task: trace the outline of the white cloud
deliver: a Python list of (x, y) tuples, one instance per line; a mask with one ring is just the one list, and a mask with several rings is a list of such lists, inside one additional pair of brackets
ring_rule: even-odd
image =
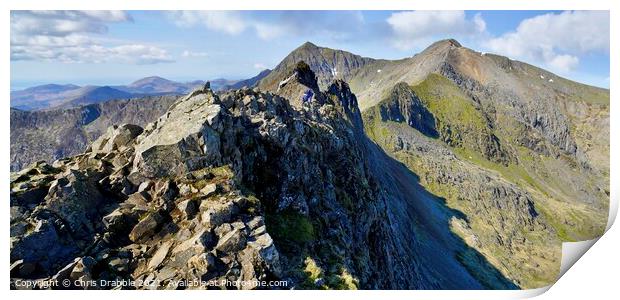
[(580, 56), (587, 53), (596, 52), (609, 53), (610, 40), (609, 13), (602, 11), (568, 11), (557, 14), (550, 13), (523, 20), (515, 30), (489, 40), (483, 45), (491, 50), (514, 58), (543, 64), (559, 72), (566, 73), (575, 69), (578, 65)]
[(287, 34), (286, 29), (282, 26), (269, 24), (265, 23), (257, 22), (252, 25), (256, 31), (256, 32), (259, 37), (260, 38), (264, 40), (268, 40), (283, 36)]
[(71, 46), (63, 47), (61, 51), (55, 48), (34, 45), (20, 46), (12, 46), (11, 55), (11, 60), (35, 60), (54, 61), (66, 63), (105, 63), (110, 62), (119, 63), (142, 64), (152, 64), (172, 61), (166, 51), (153, 46), (138, 44), (127, 44), (109, 47), (93, 44)]
[(111, 22), (125, 22), (132, 21), (131, 16), (122, 11), (11, 11), (11, 31), (21, 34), (53, 36), (63, 36), (77, 32), (86, 33), (103, 33), (107, 32), (107, 27), (105, 24)]
[(319, 35), (336, 39), (345, 39), (351, 37), (355, 34), (354, 30), (364, 23), (364, 18), (360, 12), (340, 11), (329, 12), (317, 11), (201, 11), (172, 11), (166, 13), (169, 20), (178, 26), (185, 27), (203, 26), (210, 30), (232, 35), (237, 35), (247, 32), (251, 32), (261, 39), (268, 40), (286, 36), (305, 35)]
[(261, 63), (256, 63), (253, 66), (255, 69), (264, 70), (269, 68), (265, 65)]
[(167, 13), (170, 19), (177, 25), (181, 27), (191, 27), (198, 24), (201, 24), (210, 29), (224, 32), (230, 34), (238, 34), (245, 30), (248, 26), (238, 12), (234, 11), (173, 11)]
[(573, 70), (578, 66), (579, 62), (579, 58), (575, 56), (566, 54), (556, 55), (551, 58), (547, 63), (553, 69), (563, 73), (567, 73)]
[(475, 27), (475, 31), (478, 32), (485, 32), (486, 30), (486, 23), (482, 17), (480, 13), (479, 13), (475, 15), (473, 20)]
[(108, 30), (107, 23), (132, 22), (133, 20), (127, 12), (121, 11), (12, 11), (10, 20), (11, 32), (11, 60), (32, 60), (55, 61), (69, 63), (95, 63), (112, 62), (138, 64), (151, 64), (172, 61), (166, 50), (150, 45), (139, 44), (134, 42), (122, 42), (106, 46), (102, 37)]
[(206, 57), (209, 55), (205, 52), (197, 52), (188, 50), (184, 50), (182, 53), (182, 56), (185, 57)]
[(486, 23), (479, 13), (472, 19), (468, 19), (464, 11), (407, 11), (392, 13), (386, 20), (393, 32), (392, 45), (401, 50), (408, 50), (428, 44), (434, 39), (459, 36), (469, 36), (479, 34), (485, 32), (486, 28)]
[(150, 64), (164, 62), (172, 62), (166, 50), (161, 49), (157, 47), (139, 44), (130, 44), (128, 45), (124, 45), (108, 48), (103, 48), (105, 53), (110, 56), (114, 60), (118, 60), (128, 62), (133, 62), (139, 64)]

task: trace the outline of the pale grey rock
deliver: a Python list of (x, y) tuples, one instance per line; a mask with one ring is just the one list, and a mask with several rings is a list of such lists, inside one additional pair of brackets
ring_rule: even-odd
[(172, 241), (168, 241), (159, 246), (159, 247), (153, 256), (150, 260), (147, 266), (151, 269), (155, 269), (159, 267), (160, 265), (164, 260), (168, 254), (169, 250), (173, 243)]
[(178, 101), (173, 105), (174, 109), (169, 110), (167, 114), (158, 120), (160, 125), (149, 131), (147, 130), (136, 146), (136, 159), (133, 166), (147, 177), (158, 177), (168, 175), (180, 174), (203, 167), (217, 164), (220, 159), (220, 140), (219, 133), (214, 130), (218, 125), (219, 116), (222, 110), (219, 104), (209, 104), (214, 97), (212, 93), (202, 93)]
[(244, 231), (235, 228), (231, 231), (219, 239), (217, 246), (214, 248), (225, 253), (228, 253), (241, 250), (245, 246), (246, 242), (246, 237)]
[(138, 135), (142, 133), (143, 129), (139, 126), (131, 124), (124, 124), (117, 126), (115, 125), (108, 128), (109, 129), (105, 133), (92, 143), (91, 147), (91, 151), (96, 152), (109, 152), (121, 149), (123, 147), (128, 147)]
[(156, 231), (163, 221), (163, 216), (158, 212), (147, 213), (147, 214), (143, 219), (138, 222), (129, 234), (129, 239), (135, 242), (140, 242), (145, 240), (152, 236)]

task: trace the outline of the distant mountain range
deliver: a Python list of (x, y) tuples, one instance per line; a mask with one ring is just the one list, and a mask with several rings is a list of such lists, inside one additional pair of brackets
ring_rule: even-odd
[[(178, 82), (155, 76), (150, 76), (135, 81), (127, 85), (105, 86), (97, 86), (93, 85), (81, 86), (73, 84), (49, 84), (37, 86), (11, 92), (10, 102), (12, 108), (23, 110), (37, 110), (55, 108), (69, 108), (108, 101), (115, 99), (126, 99), (146, 96), (179, 95), (185, 94), (198, 87), (204, 85), (205, 81), (199, 80), (184, 82)], [(270, 70), (264, 70), (255, 77), (244, 80), (230, 80), (221, 78), (210, 81), (212, 88), (217, 91), (232, 88), (251, 87), (255, 85), (257, 81), (269, 74)]]

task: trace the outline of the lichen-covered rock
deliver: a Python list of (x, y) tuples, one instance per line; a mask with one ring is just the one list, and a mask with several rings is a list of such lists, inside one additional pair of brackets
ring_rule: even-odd
[(244, 230), (235, 228), (220, 238), (217, 245), (215, 249), (221, 251), (225, 253), (236, 252), (240, 250), (245, 246), (246, 242), (246, 234)]
[(123, 125), (109, 127), (105, 134), (104, 134), (92, 143), (90, 149), (94, 152), (110, 152), (114, 150), (119, 150), (123, 147), (129, 146), (134, 139), (140, 134), (142, 133), (143, 129), (139, 126), (131, 124), (121, 124)]
[(147, 177), (160, 177), (168, 175), (180, 175), (189, 171), (209, 166), (218, 165), (220, 161), (220, 134), (216, 130), (220, 125), (221, 105), (215, 103), (215, 95), (211, 92), (197, 94), (192, 97), (187, 97), (173, 104), (173, 108), (160, 118), (156, 123), (161, 125), (154, 128), (147, 128), (145, 134), (141, 136), (136, 147), (136, 158), (134, 162), (134, 167)]
[(149, 238), (154, 234), (164, 220), (164, 217), (161, 212), (157, 211), (158, 212), (147, 213), (135, 226), (129, 234), (129, 239), (135, 242), (139, 242)]

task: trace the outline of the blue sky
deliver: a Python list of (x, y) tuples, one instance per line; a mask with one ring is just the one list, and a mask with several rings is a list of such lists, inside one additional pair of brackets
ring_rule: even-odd
[(291, 51), (306, 41), (375, 58), (397, 59), (414, 55), (436, 40), (449, 37), (458, 39), (463, 45), (476, 50), (495, 53), (531, 63), (577, 81), (604, 87), (609, 87), (609, 12), (585, 11), (229, 11), (45, 11), (41, 12), (13, 11), (11, 15), (11, 89), (18, 89), (43, 83), (108, 84), (126, 84), (140, 78), (155, 75), (179, 81), (220, 78), (239, 79), (251, 77), (264, 68), (272, 68)]

